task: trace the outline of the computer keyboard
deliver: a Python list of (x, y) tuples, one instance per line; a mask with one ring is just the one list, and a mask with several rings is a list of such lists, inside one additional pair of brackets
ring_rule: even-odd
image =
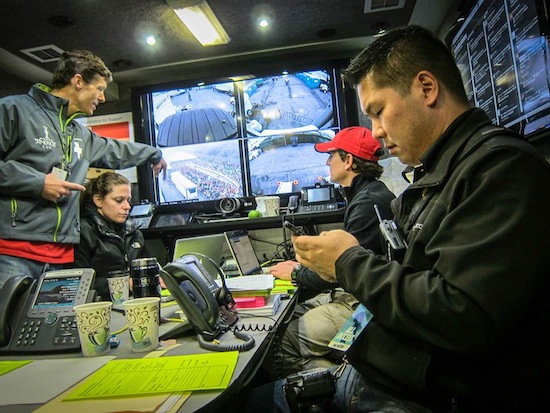
[[(226, 279), (225, 282), (229, 290), (266, 290), (274, 288), (274, 277), (269, 274), (259, 274), (257, 275), (252, 275), (240, 276)], [(217, 283), (221, 285), (221, 280), (216, 280)]]

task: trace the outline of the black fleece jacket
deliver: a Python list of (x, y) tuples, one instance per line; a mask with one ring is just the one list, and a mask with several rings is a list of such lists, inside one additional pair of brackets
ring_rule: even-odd
[[(395, 196), (381, 180), (368, 179), (361, 175), (357, 175), (353, 180), (351, 186), (342, 188), (348, 203), (343, 220), (345, 230), (355, 236), (361, 245), (377, 254), (384, 254), (384, 249), (379, 230), (379, 222), (373, 205), (377, 205), (383, 219), (389, 219), (393, 217), (390, 205)], [(297, 272), (296, 280), (299, 285), (311, 291), (321, 291), (334, 288), (335, 284), (324, 281), (313, 271), (303, 267)]]
[(94, 205), (86, 205), (82, 211), (81, 220), (81, 232), (80, 243), (75, 246), (75, 259), (74, 266), (82, 268), (92, 268), (96, 271), (94, 287), (103, 300), (109, 300), (109, 293), (107, 279), (110, 272), (121, 271), (129, 271), (131, 260), (148, 256), (148, 252), (145, 247), (143, 235), (130, 218), (123, 224), (116, 224), (109, 222), (99, 213)]

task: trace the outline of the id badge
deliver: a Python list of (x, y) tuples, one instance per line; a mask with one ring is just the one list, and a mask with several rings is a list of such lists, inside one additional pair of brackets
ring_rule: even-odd
[(372, 313), (369, 312), (363, 304), (359, 304), (350, 318), (345, 323), (328, 345), (329, 347), (346, 352), (351, 346), (373, 317)]
[(53, 167), (52, 172), (58, 179), (65, 181), (67, 176), (67, 171), (61, 169), (56, 167)]

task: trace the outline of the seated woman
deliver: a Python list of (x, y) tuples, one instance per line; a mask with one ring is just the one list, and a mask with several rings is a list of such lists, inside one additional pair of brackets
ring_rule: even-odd
[(128, 218), (131, 207), (130, 203), (131, 195), (131, 185), (128, 179), (124, 176), (115, 172), (105, 172), (89, 182), (81, 200), (81, 229), (80, 244), (75, 245), (75, 256), (74, 267), (87, 268), (92, 268), (96, 271), (94, 288), (102, 300), (110, 300), (107, 278), (111, 276), (118, 276), (122, 273), (129, 274), (130, 264), (133, 259), (149, 256), (145, 247), (143, 235), (132, 220)]

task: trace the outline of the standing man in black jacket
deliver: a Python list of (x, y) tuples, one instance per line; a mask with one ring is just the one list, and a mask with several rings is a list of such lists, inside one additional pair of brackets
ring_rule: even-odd
[[(295, 307), (293, 320), (289, 323), (281, 340), (281, 352), (277, 356), (273, 367), (267, 367), (272, 376), (285, 375), (309, 368), (330, 366), (340, 362), (343, 352), (331, 348), (327, 345), (359, 304), (356, 298), (336, 285), (323, 280), (314, 272), (294, 261), (289, 260), (277, 264), (270, 268), (270, 272), (278, 278), (292, 280), (306, 290), (311, 297), (312, 292), (318, 294)], [(375, 209), (375, 204), (384, 219), (393, 217), (390, 205), (395, 196), (380, 179), (384, 169), (378, 162), (379, 158), (384, 152), (380, 142), (373, 138), (370, 129), (355, 126), (342, 129), (331, 141), (314, 144), (317, 152), (328, 153), (327, 165), (329, 166), (331, 181), (341, 185), (347, 205), (343, 220), (345, 230), (355, 236), (362, 246), (378, 254), (384, 254), (384, 249), (379, 230), (379, 221)]]
[[(428, 31), (416, 25), (392, 31), (375, 41), (355, 58), (345, 72), (345, 81), (356, 86), (362, 111), (372, 119), (374, 136), (383, 139), (388, 150), (406, 164), (415, 166), (413, 182), (392, 205), (398, 223), (404, 231), (408, 247), (402, 262), (390, 261), (361, 247), (353, 236), (340, 230), (326, 232), (318, 236), (292, 237), (298, 260), (328, 281), (337, 282), (356, 297), (372, 317), (355, 340), (347, 354), (349, 364), (338, 370), (334, 397), (330, 398), (336, 411), (432, 412), (489, 413), (536, 411), (546, 403), (546, 393), (550, 385), (550, 317), (548, 293), (550, 288), (549, 263), (550, 239), (546, 234), (550, 227), (550, 167), (528, 143), (503, 128), (495, 127), (483, 111), (469, 106), (459, 71), (449, 50)], [(277, 383), (272, 393), (276, 411), (288, 411), (281, 383)]]

